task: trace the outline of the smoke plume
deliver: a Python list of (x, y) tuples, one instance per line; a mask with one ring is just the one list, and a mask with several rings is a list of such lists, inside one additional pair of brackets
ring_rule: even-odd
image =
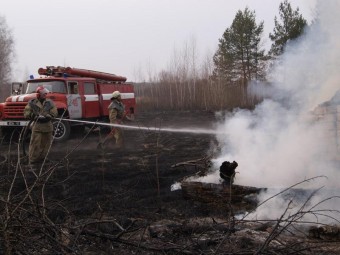
[[(215, 169), (218, 169), (223, 161), (235, 161), (239, 164), (235, 181), (236, 184), (269, 188), (273, 190), (290, 186), (312, 177), (325, 176), (325, 178), (317, 178), (302, 184), (298, 187), (310, 190), (324, 186), (332, 190), (339, 189), (340, 165), (335, 158), (339, 153), (336, 135), (332, 135), (326, 120), (317, 121), (311, 111), (322, 102), (329, 100), (340, 87), (340, 31), (338, 27), (340, 23), (340, 17), (337, 12), (340, 8), (340, 0), (320, 1), (316, 4), (316, 17), (305, 33), (299, 40), (288, 43), (285, 53), (279, 61), (271, 74), (272, 80), (271, 88), (267, 91), (268, 97), (252, 111), (244, 110), (235, 110), (231, 117), (226, 117), (218, 128), (228, 135), (219, 135), (218, 139), (222, 147), (220, 156), (213, 161)], [(217, 181), (219, 177), (217, 171), (208, 179)], [(332, 194), (321, 189), (317, 194), (326, 195)], [(272, 194), (267, 193), (261, 196), (262, 201)], [(276, 200), (275, 209), (281, 203)], [(263, 214), (258, 210), (258, 216)]]

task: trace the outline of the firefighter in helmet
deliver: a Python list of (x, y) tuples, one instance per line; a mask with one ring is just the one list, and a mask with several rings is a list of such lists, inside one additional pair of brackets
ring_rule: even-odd
[[(125, 106), (122, 101), (121, 94), (119, 91), (114, 91), (112, 94), (111, 101), (112, 101), (108, 107), (109, 113), (109, 119), (111, 124), (113, 124), (117, 125), (122, 124), (123, 119), (133, 120), (133, 115), (129, 116), (127, 115), (125, 110)], [(103, 141), (98, 144), (98, 148), (104, 148), (105, 145), (109, 139), (114, 138), (115, 138), (117, 148), (122, 148), (124, 144), (123, 135), (122, 129), (116, 126), (112, 126), (111, 128), (111, 132), (107, 135)]]
[(53, 130), (52, 119), (57, 117), (58, 113), (54, 103), (52, 100), (45, 98), (49, 92), (47, 89), (42, 86), (38, 86), (36, 90), (36, 98), (30, 100), (26, 106), (24, 110), (24, 116), (27, 118), (32, 120), (32, 124), (31, 126), (32, 132), (29, 147), (29, 164), (35, 164), (43, 162), (43, 161), (47, 154), (53, 139)]

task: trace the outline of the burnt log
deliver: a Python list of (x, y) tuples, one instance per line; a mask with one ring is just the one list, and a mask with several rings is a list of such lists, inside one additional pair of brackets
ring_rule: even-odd
[(210, 183), (192, 182), (182, 182), (181, 184), (182, 194), (185, 199), (189, 199), (203, 203), (213, 207), (222, 208), (227, 208), (231, 205), (234, 205), (242, 210), (247, 210), (252, 208), (257, 205), (257, 194), (266, 189), (260, 188), (247, 186), (235, 185), (227, 185)]

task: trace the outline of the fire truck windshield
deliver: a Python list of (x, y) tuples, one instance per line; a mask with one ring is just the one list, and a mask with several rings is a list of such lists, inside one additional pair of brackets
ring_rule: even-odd
[(26, 94), (35, 93), (37, 87), (39, 86), (43, 86), (43, 87), (48, 89), (51, 92), (58, 93), (62, 93), (66, 94), (66, 84), (62, 81), (33, 81), (32, 82), (28, 82), (27, 85)]

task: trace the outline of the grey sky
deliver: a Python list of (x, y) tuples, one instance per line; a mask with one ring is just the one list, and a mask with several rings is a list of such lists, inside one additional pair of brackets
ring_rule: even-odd
[[(274, 16), (278, 16), (278, 6), (284, 0), (96, 0), (58, 0), (54, 1), (38, 0), (0, 0), (0, 14), (6, 18), (8, 25), (12, 30), (16, 45), (16, 62), (14, 67), (13, 80), (21, 80), (26, 79), (27, 74), (37, 75), (37, 68), (49, 65), (60, 65), (102, 71), (124, 76), (133, 81), (143, 78), (147, 79), (147, 72), (157, 73), (167, 66), (175, 49), (181, 49), (185, 43), (195, 42), (199, 57), (215, 52), (219, 39), (226, 28), (230, 26), (238, 10), (243, 10), (247, 6), (252, 10), (256, 10), (257, 22), (264, 21), (265, 30), (263, 34), (265, 45), (269, 45), (268, 33), (273, 30)], [(299, 7), (303, 16), (309, 21), (312, 17), (315, 0), (290, 0), (293, 8)]]

